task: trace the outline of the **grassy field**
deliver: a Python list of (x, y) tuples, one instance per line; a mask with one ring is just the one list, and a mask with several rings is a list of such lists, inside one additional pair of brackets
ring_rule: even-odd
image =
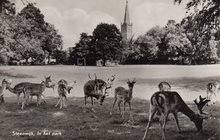
[[(0, 67), (1, 78), (8, 78), (12, 79), (14, 85), (20, 82), (28, 81), (38, 83), (46, 76), (51, 75), (54, 82), (61, 79), (65, 79), (70, 82), (76, 80), (77, 84), (69, 96), (68, 101), (68, 108), (60, 109), (54, 107), (57, 101), (57, 92), (47, 88), (44, 94), (47, 102), (36, 108), (36, 100), (22, 111), (16, 102), (16, 96), (6, 91), (5, 96), (6, 103), (0, 105), (0, 140), (36, 140), (63, 139), (67, 140), (71, 139), (82, 140), (109, 140), (113, 139), (118, 140), (122, 140), (127, 139), (132, 140), (141, 139), (148, 121), (149, 101), (150, 96), (157, 90), (157, 84), (162, 81), (167, 81), (171, 83), (172, 89), (178, 91), (193, 111), (197, 112), (196, 106), (191, 102), (200, 95), (205, 96), (206, 94), (205, 90), (207, 82), (220, 80), (220, 66), (214, 66), (129, 66), (123, 66), (111, 68), (89, 67), (59, 66), (22, 66), (16, 67), (12, 66)], [(101, 107), (96, 101), (95, 108), (96, 112), (91, 112), (91, 106), (88, 106), (86, 112), (83, 112), (83, 85), (88, 79), (88, 73), (96, 73), (99, 78), (106, 79), (113, 74), (118, 75), (114, 86), (122, 86), (127, 87), (126, 80), (136, 78), (137, 83), (134, 88), (134, 98), (132, 102), (133, 121), (129, 121), (129, 112), (126, 112), (126, 116), (123, 121), (116, 106), (112, 117), (109, 113), (113, 102), (113, 92), (106, 100)], [(168, 140), (220, 140), (219, 130), (220, 122), (220, 105), (218, 102), (216, 105), (207, 107), (205, 111), (213, 110), (209, 115), (209, 119), (205, 120), (203, 126), (204, 130), (204, 134), (197, 134), (195, 126), (190, 120), (180, 113), (179, 116), (180, 126), (184, 132), (179, 134), (171, 114), (166, 127), (166, 136)], [(161, 135), (160, 126), (156, 118), (149, 132), (147, 139), (152, 140), (161, 140)]]

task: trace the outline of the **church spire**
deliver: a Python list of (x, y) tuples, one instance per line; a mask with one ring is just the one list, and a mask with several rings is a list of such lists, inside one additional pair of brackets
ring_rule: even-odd
[(131, 39), (132, 35), (132, 23), (130, 21), (129, 13), (128, 4), (128, 0), (126, 0), (126, 5), (125, 9), (124, 22), (121, 24), (121, 28), (122, 40), (126, 42), (127, 41)]
[(130, 24), (129, 10), (128, 5), (128, 1), (126, 0), (126, 5), (124, 19), (124, 23)]

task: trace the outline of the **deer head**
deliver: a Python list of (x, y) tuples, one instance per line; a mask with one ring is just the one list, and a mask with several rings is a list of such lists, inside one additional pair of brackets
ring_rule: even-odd
[(133, 89), (134, 85), (136, 82), (135, 77), (132, 82), (128, 79), (127, 83), (130, 90)]
[(45, 75), (45, 82), (47, 87), (51, 86), (49, 84), (51, 81), (52, 83), (51, 76), (46, 77)]

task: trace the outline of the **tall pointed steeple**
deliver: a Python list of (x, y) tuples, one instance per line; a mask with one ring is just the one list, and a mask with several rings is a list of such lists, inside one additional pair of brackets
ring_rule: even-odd
[(126, 1), (126, 5), (124, 19), (124, 23), (130, 24), (130, 20), (129, 13), (128, 1)]
[(124, 21), (121, 25), (121, 28), (122, 40), (126, 42), (127, 41), (131, 39), (132, 35), (132, 23), (130, 21), (129, 11), (128, 0), (126, 0), (126, 4), (124, 17)]

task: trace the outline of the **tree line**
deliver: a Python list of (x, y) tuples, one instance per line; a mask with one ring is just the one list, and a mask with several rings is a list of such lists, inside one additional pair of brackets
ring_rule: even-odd
[(128, 40), (127, 42), (123, 42), (119, 29), (115, 25), (104, 23), (99, 24), (94, 30), (92, 35), (88, 35), (87, 33), (81, 33), (79, 42), (75, 46), (72, 50), (70, 54), (69, 62), (75, 65), (78, 58), (85, 58), (88, 65), (95, 65), (95, 62), (101, 59), (105, 62), (108, 60), (112, 61), (116, 61), (122, 64), (204, 64), (215, 63), (219, 56), (219, 43), (219, 31), (211, 30), (206, 34), (201, 35), (200, 33), (196, 31), (191, 29), (192, 24), (189, 20), (185, 19), (180, 23), (177, 23), (173, 20), (169, 20), (166, 26), (164, 27), (157, 26), (153, 27), (144, 34), (139, 36), (135, 39)]

